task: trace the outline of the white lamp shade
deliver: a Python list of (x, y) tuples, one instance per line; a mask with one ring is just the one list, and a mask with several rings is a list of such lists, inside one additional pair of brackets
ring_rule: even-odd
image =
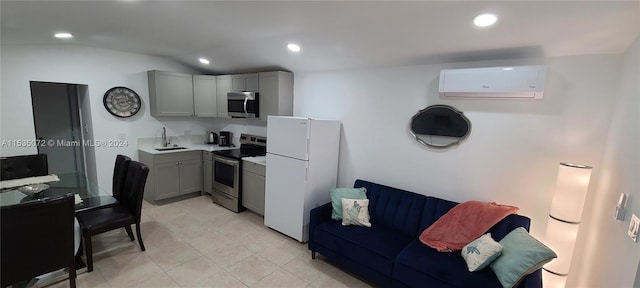
[(567, 275), (569, 272), (575, 241), (578, 233), (579, 225), (558, 221), (550, 217), (547, 226), (545, 244), (559, 256), (545, 265), (544, 268), (554, 273), (562, 275)]
[(577, 164), (565, 163), (561, 163), (559, 167), (557, 179), (556, 190), (551, 205), (550, 216), (564, 221), (578, 223), (580, 222), (590, 179), (591, 171), (591, 167)]

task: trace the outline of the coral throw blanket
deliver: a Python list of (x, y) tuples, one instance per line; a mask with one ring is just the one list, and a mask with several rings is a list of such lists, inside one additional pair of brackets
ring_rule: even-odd
[(497, 204), (494, 202), (489, 203), (476, 201), (469, 201), (457, 205), (441, 217), (433, 224), (423, 231), (419, 238), (421, 242), (441, 252), (461, 250), (466, 245), (486, 233), (489, 229), (508, 215), (517, 213), (518, 207)]

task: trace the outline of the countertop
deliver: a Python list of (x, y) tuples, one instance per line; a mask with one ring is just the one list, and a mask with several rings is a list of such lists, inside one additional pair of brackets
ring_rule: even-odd
[(266, 166), (266, 156), (256, 156), (254, 157), (243, 157), (242, 160), (254, 163), (261, 165)]
[(163, 151), (154, 150), (159, 147), (149, 146), (142, 146), (138, 147), (138, 150), (144, 152), (151, 154), (164, 154), (181, 152), (196, 151), (205, 151), (210, 152), (214, 151), (234, 149), (238, 149), (238, 147), (221, 146), (213, 144), (188, 144), (190, 145), (179, 146), (186, 149), (169, 150)]
[[(160, 138), (156, 137), (144, 138), (138, 138), (138, 150), (146, 153), (155, 155), (184, 152), (195, 151), (204, 151), (209, 152), (233, 149), (239, 149), (239, 147), (233, 146), (220, 146), (216, 144), (206, 144), (201, 141), (206, 138), (203, 137), (195, 136), (191, 138), (185, 137), (171, 137), (171, 143), (169, 147), (177, 146), (178, 147), (184, 147), (185, 149), (170, 150), (162, 151), (155, 150), (155, 148), (160, 148)], [(266, 156), (257, 156), (255, 157), (243, 157), (242, 160), (266, 166)]]

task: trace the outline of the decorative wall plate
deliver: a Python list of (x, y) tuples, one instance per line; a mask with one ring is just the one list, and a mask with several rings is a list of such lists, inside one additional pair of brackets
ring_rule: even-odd
[(108, 112), (117, 117), (125, 118), (130, 117), (134, 115), (140, 110), (141, 106), (141, 101), (137, 93), (130, 89), (125, 87), (113, 87), (104, 93), (103, 103)]

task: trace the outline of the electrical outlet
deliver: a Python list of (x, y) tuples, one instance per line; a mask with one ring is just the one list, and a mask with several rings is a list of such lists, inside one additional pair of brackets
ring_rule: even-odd
[(634, 214), (633, 214), (631, 219), (629, 227), (628, 232), (629, 237), (635, 242), (637, 242), (637, 239), (640, 226), (640, 219)]

